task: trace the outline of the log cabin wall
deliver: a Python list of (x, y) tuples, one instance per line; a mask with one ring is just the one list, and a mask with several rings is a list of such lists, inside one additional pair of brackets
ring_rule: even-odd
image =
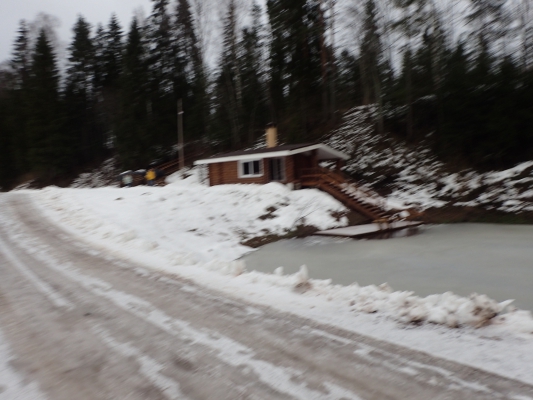
[(285, 180), (282, 182), (285, 183), (293, 182), (296, 180), (295, 161), (294, 156), (289, 156), (284, 158), (285, 168)]
[(222, 162), (218, 163), (209, 164), (209, 181), (211, 186), (215, 185), (226, 184), (249, 183), (263, 184), (269, 181), (269, 176), (268, 163), (263, 159), (261, 162), (263, 172), (261, 176), (253, 177), (239, 177), (239, 161)]
[[(239, 177), (239, 169), (240, 165), (239, 161), (224, 162), (209, 164), (209, 182), (210, 186), (224, 184), (250, 183), (263, 184), (270, 182), (269, 158), (261, 160), (262, 170), (263, 171), (262, 176), (254, 177)], [(285, 179), (281, 183), (295, 182), (297, 175), (295, 160), (294, 156), (282, 157), (284, 158)]]

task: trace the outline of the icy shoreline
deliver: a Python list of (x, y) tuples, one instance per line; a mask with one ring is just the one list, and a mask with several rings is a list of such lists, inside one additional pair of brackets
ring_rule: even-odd
[[(508, 302), (498, 303), (483, 295), (472, 295), (469, 299), (449, 293), (438, 294), (421, 298), (410, 292), (394, 292), (386, 285), (361, 287), (355, 283), (347, 286), (332, 285), (330, 281), (309, 279), (305, 268), (295, 275), (284, 275), (279, 268), (273, 275), (246, 271), (245, 264), (235, 259), (251, 249), (239, 245), (243, 236), (255, 234), (266, 226), (283, 231), (301, 217), (299, 209), (318, 204), (327, 205), (328, 212), (309, 217), (309, 223), (327, 227), (340, 223), (330, 216), (332, 210), (340, 211), (343, 207), (318, 191), (285, 192), (281, 187), (224, 187), (200, 189), (194, 181), (179, 180), (164, 188), (104, 189), (66, 189), (48, 188), (43, 191), (26, 191), (50, 220), (68, 230), (76, 237), (114, 255), (154, 269), (181, 276), (229, 295), (307, 317), (322, 322), (453, 360), (533, 384), (533, 373), (527, 366), (533, 365), (533, 320), (529, 311), (502, 312), (509, 306)], [(191, 214), (196, 209), (190, 220), (177, 221), (166, 216), (164, 210), (159, 213), (144, 212), (154, 208), (154, 204), (165, 203), (172, 210), (174, 199), (179, 199), (184, 214)], [(200, 234), (189, 248), (180, 242), (191, 237), (189, 222), (197, 227), (193, 234)], [(277, 217), (257, 220), (266, 208), (275, 206)], [(211, 200), (203, 194), (203, 204), (193, 195), (200, 190), (215, 190)], [(239, 217), (234, 220), (220, 204), (222, 200), (229, 203)], [(242, 214), (243, 204), (241, 200), (256, 206), (253, 214)], [(138, 231), (140, 226), (145, 228), (144, 234), (160, 240), (148, 240)], [(124, 205), (130, 197), (135, 199), (137, 208)], [(220, 219), (212, 219), (209, 210), (220, 213)], [(287, 199), (291, 192), (303, 198)], [(173, 231), (179, 231), (179, 236), (167, 237)], [(243, 189), (250, 197), (243, 200)], [(125, 201), (118, 208), (115, 204)]]

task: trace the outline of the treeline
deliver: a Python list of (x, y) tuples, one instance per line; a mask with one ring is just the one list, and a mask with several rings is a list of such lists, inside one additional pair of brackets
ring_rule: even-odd
[(377, 104), (376, 129), (405, 137), (409, 142), (428, 141), (441, 156), (473, 167), (494, 168), (533, 157), (533, 0), (502, 0), (495, 3), (481, 0), (450, 1), (443, 5), (433, 0), (344, 0), (267, 0), (265, 8), (237, 0), (214, 2), (221, 22), (217, 52), (209, 48), (208, 0), (154, 0), (149, 18), (134, 18), (125, 31), (113, 15), (107, 25), (94, 28), (81, 15), (75, 24), (65, 68), (61, 70), (48, 30), (42, 29), (33, 38), (26, 22), (21, 21), (8, 67), (0, 70), (0, 186), (6, 186), (28, 171), (41, 176), (60, 175), (114, 152), (124, 168), (137, 168), (169, 155), (177, 141), (177, 101), (183, 99), (185, 141), (217, 152), (255, 144), (267, 122), (277, 123), (284, 142), (314, 141), (338, 125), (343, 112), (356, 105)]

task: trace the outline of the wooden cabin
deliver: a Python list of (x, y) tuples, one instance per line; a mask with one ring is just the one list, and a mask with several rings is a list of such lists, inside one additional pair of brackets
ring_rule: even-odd
[(194, 165), (208, 165), (209, 185), (245, 183), (265, 184), (271, 182), (279, 182), (300, 187), (302, 176), (308, 175), (310, 171), (319, 167), (319, 163), (323, 161), (334, 161), (339, 169), (343, 162), (350, 157), (346, 154), (338, 151), (324, 144), (318, 143), (309, 143), (286, 145), (279, 146), (275, 145), (276, 139), (275, 127), (270, 127), (267, 133), (267, 148), (239, 151), (218, 155), (211, 158), (196, 161)]

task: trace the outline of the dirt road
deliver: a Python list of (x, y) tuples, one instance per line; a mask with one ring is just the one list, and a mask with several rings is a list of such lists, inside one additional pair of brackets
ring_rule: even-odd
[[(9, 193), (0, 196), (0, 359), (0, 399), (218, 399), (522, 399), (533, 398), (533, 388), (518, 382), (331, 327), (224, 296), (180, 278), (148, 270), (81, 243), (44, 219), (35, 208), (27, 194)], [(9, 376), (19, 377), (15, 383)]]

